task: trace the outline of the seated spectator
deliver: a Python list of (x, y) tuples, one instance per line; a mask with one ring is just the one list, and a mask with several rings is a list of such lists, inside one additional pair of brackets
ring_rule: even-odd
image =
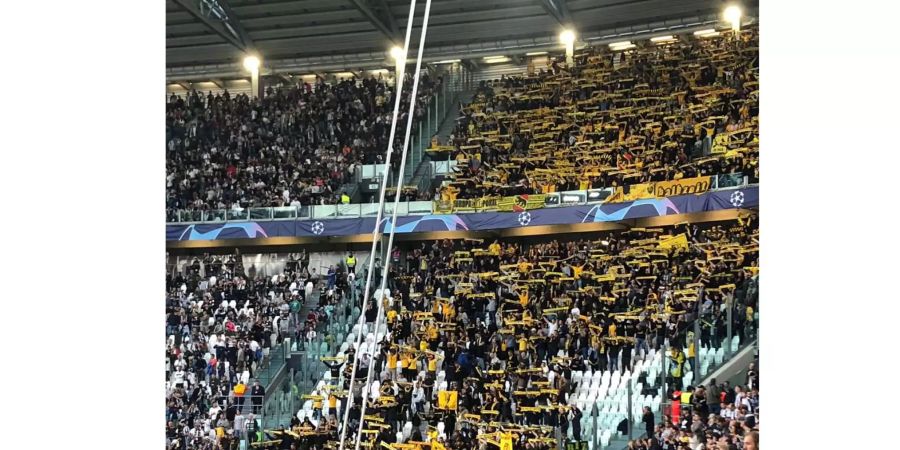
[[(263, 97), (252, 100), (246, 95), (188, 93), (184, 98), (172, 96), (166, 106), (166, 199), (168, 220), (177, 219), (176, 210), (187, 211), (187, 219), (200, 220), (199, 211), (340, 203), (341, 185), (351, 182), (356, 166), (380, 162), (386, 150), (394, 104), (392, 88), (383, 79), (370, 77), (362, 80), (350, 78), (329, 85), (319, 78), (316, 83), (267, 88)], [(416, 117), (422, 117), (428, 102), (441, 83), (442, 79), (423, 74), (419, 83)], [(397, 143), (402, 142), (412, 83), (412, 74), (408, 74), (400, 104), (402, 113), (398, 118)], [(395, 144), (396, 156), (403, 148)], [(400, 162), (398, 156), (393, 158), (398, 166)]]

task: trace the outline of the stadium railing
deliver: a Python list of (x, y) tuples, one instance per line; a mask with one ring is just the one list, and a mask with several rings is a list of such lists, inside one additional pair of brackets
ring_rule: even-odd
[[(293, 207), (247, 208), (236, 210), (178, 211), (173, 223), (219, 223), (233, 221), (302, 220), (373, 217), (377, 215), (378, 203), (359, 203), (354, 204), (301, 206)], [(399, 204), (399, 215), (421, 215), (453, 212), (464, 213), (502, 210), (496, 205), (502, 197), (492, 196), (475, 199), (459, 199), (449, 203), (440, 201), (406, 201)], [(540, 207), (550, 207), (600, 203), (612, 194), (613, 188), (579, 190), (542, 194), (545, 203)], [(749, 180), (742, 173), (714, 176), (709, 190), (725, 189), (747, 185)], [(386, 215), (393, 213), (393, 202), (385, 202)]]

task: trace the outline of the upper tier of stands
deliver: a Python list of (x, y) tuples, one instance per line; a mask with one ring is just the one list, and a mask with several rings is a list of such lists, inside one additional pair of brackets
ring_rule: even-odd
[(436, 159), (456, 158), (457, 172), (442, 191), (443, 200), (468, 199), (496, 195), (530, 194), (618, 186), (719, 174), (742, 173), (752, 183), (758, 182), (758, 29), (747, 29), (736, 38), (730, 33), (712, 37), (679, 36), (669, 43), (652, 43), (624, 51), (612, 51), (606, 48), (588, 48), (576, 54), (572, 68), (554, 61), (549, 70), (521, 77), (505, 77), (481, 85), (473, 102), (466, 106), (448, 143), (429, 150)]
[[(268, 88), (262, 98), (252, 99), (245, 95), (214, 95), (193, 91), (184, 98), (172, 95), (166, 106), (166, 203), (169, 218), (174, 210), (201, 210), (293, 205), (332, 204), (339, 202), (341, 185), (351, 181), (356, 166), (383, 162), (394, 104), (393, 87), (380, 78), (369, 78), (358, 81), (353, 78), (329, 85), (320, 79), (313, 86), (307, 83), (277, 88)], [(439, 88), (442, 79), (423, 74), (419, 83), (416, 117), (421, 117), (432, 93)], [(412, 75), (407, 73), (396, 136), (402, 138), (406, 124)]]

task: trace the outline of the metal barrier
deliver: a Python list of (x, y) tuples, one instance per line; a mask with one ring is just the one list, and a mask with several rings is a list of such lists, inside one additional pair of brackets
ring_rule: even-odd
[[(357, 204), (321, 205), (271, 208), (250, 208), (239, 210), (181, 211), (173, 215), (176, 221), (171, 223), (220, 223), (232, 221), (301, 220), (313, 220), (333, 218), (354, 218), (375, 216), (377, 211), (377, 203), (355, 203)], [(414, 215), (457, 212), (477, 212), (498, 210), (498, 203), (510, 197), (486, 197), (477, 199), (457, 199), (451, 202), (446, 200), (428, 201), (413, 201), (401, 202), (401, 215)], [(580, 204), (594, 204), (603, 202), (614, 192), (613, 188), (559, 192), (548, 194), (537, 194), (545, 197), (543, 207), (569, 206)], [(732, 174), (712, 178), (712, 187), (709, 191), (731, 189), (748, 185), (748, 178), (740, 174)]]

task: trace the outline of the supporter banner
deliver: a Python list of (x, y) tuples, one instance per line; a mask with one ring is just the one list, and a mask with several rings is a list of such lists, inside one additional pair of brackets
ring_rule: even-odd
[[(699, 195), (685, 195), (662, 198), (643, 199), (627, 202), (536, 209), (517, 212), (491, 212), (460, 214), (436, 214), (398, 217), (396, 233), (448, 231), (475, 231), (536, 226), (616, 221), (738, 208), (754, 208), (759, 206), (758, 186), (745, 188), (710, 192)], [(177, 224), (166, 225), (166, 239), (170, 241), (230, 239), (280, 237), (321, 237), (371, 234), (375, 226), (375, 217), (309, 220), (294, 220), (181, 225)], [(383, 230), (388, 233), (393, 226), (389, 219), (383, 219)]]
[(659, 198), (691, 194), (699, 194), (707, 192), (711, 186), (711, 177), (707, 176), (684, 179), (636, 184), (628, 186), (628, 193), (625, 193), (625, 188), (620, 186), (615, 189), (614, 193), (605, 200), (606, 203), (614, 203), (653, 198)]
[(545, 204), (546, 196), (545, 194), (523, 194), (514, 196), (504, 197), (498, 200), (496, 203), (497, 210), (507, 212), (509, 211), (520, 212), (527, 210), (542, 208)]
[(698, 194), (706, 192), (711, 188), (711, 177), (707, 176), (669, 181), (656, 182), (654, 188), (654, 196), (660, 198), (681, 195), (694, 194)]

